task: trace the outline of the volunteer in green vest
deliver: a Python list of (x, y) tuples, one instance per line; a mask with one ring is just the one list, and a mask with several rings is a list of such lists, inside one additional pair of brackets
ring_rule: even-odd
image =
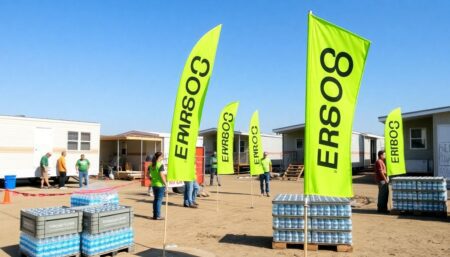
[(165, 192), (167, 183), (166, 182), (166, 176), (164, 166), (162, 163), (163, 158), (163, 154), (160, 152), (156, 152), (152, 159), (152, 164), (148, 167), (150, 174), (151, 180), (154, 197), (153, 206), (153, 220), (161, 220), (165, 219), (161, 216), (161, 207)]
[(217, 173), (217, 159), (216, 152), (214, 152), (212, 156), (210, 158), (210, 167), (211, 165), (210, 174), (210, 186), (213, 186), (214, 182), (214, 176), (216, 176), (217, 182), (219, 186), (221, 186), (219, 177)]
[(48, 158), (51, 157), (51, 153), (47, 152), (44, 156), (42, 156), (40, 161), (41, 181), (41, 189), (43, 189), (44, 187), (44, 182), (45, 182), (47, 186), (45, 188), (47, 188), (51, 187), (49, 183), (48, 177), (49, 165)]
[[(269, 157), (268, 159), (268, 153), (266, 152), (265, 151), (262, 159), (261, 162), (263, 169), (264, 173), (260, 175), (260, 182), (261, 196), (267, 195), (265, 196), (269, 197), (270, 197), (269, 191), (270, 192), (269, 188), (270, 178), (270, 174), (272, 171), (272, 163), (270, 159)], [(265, 189), (264, 187), (265, 185)]]
[(88, 172), (90, 165), (90, 164), (89, 160), (86, 159), (84, 154), (81, 154), (80, 158), (76, 163), (76, 170), (79, 175), (79, 187), (81, 188), (83, 184), (83, 179), (85, 185), (88, 186), (89, 175)]

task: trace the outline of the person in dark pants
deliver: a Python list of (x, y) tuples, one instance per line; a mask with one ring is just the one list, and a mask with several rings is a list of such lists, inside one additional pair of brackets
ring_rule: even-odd
[(214, 176), (216, 176), (216, 181), (217, 179), (218, 186), (221, 186), (220, 180), (218, 175), (217, 172), (217, 161), (216, 152), (214, 152), (210, 159), (211, 170), (210, 173), (210, 186), (213, 186), (214, 182)]
[[(269, 157), (267, 152), (264, 152), (263, 159), (262, 157), (261, 162), (263, 169), (263, 171), (264, 173), (260, 175), (260, 182), (261, 196), (267, 195), (265, 196), (270, 197), (270, 193), (269, 195), (270, 189), (269, 185), (270, 183), (270, 174), (272, 171), (272, 163)], [(265, 189), (264, 187), (265, 185)]]
[(386, 172), (385, 157), (385, 152), (383, 151), (379, 151), (378, 154), (378, 160), (376, 161), (375, 168), (375, 175), (376, 181), (378, 185), (379, 190), (378, 195), (377, 211), (381, 213), (386, 213), (388, 212), (388, 208), (389, 186), (389, 179)]
[(152, 179), (152, 187), (154, 195), (153, 208), (153, 220), (161, 220), (165, 219), (161, 216), (161, 207), (165, 192), (167, 183), (166, 182), (166, 177), (164, 167), (162, 163), (163, 156), (161, 152), (156, 152), (153, 157), (151, 166), (149, 166), (150, 176)]
[(66, 189), (65, 185), (67, 168), (66, 167), (66, 162), (65, 158), (66, 154), (66, 151), (63, 151), (61, 154), (60, 158), (57, 160), (57, 164), (59, 175), (59, 188), (62, 189)]

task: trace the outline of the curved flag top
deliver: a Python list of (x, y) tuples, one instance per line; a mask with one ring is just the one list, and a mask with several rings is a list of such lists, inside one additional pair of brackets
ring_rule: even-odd
[(212, 74), (216, 52), (221, 30), (221, 24), (208, 32), (199, 40), (192, 50), (185, 64), (179, 85), (175, 106), (172, 124), (169, 155), (168, 172), (168, 181), (191, 181), (195, 179), (195, 162), (196, 144), (202, 113), (203, 106), (211, 74)]
[(258, 111), (255, 111), (252, 116), (249, 128), (249, 155), (250, 171), (251, 175), (258, 175), (263, 174), (263, 168), (261, 162), (263, 156), (260, 131), (259, 120), (259, 115)]
[(399, 175), (406, 173), (404, 151), (404, 144), (403, 129), (401, 109), (397, 108), (388, 115), (385, 123), (385, 127), (384, 131), (385, 135), (385, 146), (386, 160), (387, 172), (388, 176)]
[(310, 13), (308, 17), (308, 32), (306, 89), (305, 164), (305, 181), (304, 190), (305, 194), (312, 194), (342, 197), (349, 197), (353, 196), (352, 185), (351, 140), (354, 111), (370, 42), (348, 31), (315, 16)]
[(236, 114), (239, 106), (239, 102), (234, 102), (227, 105), (222, 111), (219, 118), (217, 132), (217, 154), (218, 164), (217, 170), (218, 174), (234, 174), (234, 162), (233, 158), (234, 140), (234, 129)]

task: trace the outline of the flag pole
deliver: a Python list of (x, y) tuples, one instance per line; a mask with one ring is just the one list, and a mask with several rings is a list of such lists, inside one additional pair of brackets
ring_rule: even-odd
[(164, 228), (163, 246), (163, 257), (166, 257), (166, 248), (167, 232), (168, 214), (168, 204), (169, 200), (168, 187), (166, 187), (166, 194), (165, 211)]
[(217, 190), (217, 194), (216, 201), (217, 199), (216, 203), (217, 202), (216, 210), (217, 208), (217, 213), (219, 213), (219, 186), (217, 182), (216, 188), (217, 188), (216, 192)]
[(251, 208), (254, 208), (254, 204), (253, 193), (253, 180), (252, 175), (250, 172), (251, 187)]
[(307, 196), (305, 196), (304, 207), (304, 257), (307, 257), (308, 241), (308, 200)]

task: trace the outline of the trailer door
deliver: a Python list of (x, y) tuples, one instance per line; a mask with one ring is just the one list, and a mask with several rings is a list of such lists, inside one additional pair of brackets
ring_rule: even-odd
[(450, 181), (450, 125), (438, 125), (437, 127), (438, 159), (438, 170), (437, 175), (445, 178)]
[[(54, 157), (52, 152), (53, 150), (53, 128), (37, 127), (35, 128), (34, 143), (34, 160), (33, 167), (38, 168), (40, 164), (40, 158), (48, 152), (52, 153), (53, 158)], [(56, 172), (54, 167), (55, 163), (55, 159), (50, 157), (49, 162), (49, 176), (55, 176)]]

